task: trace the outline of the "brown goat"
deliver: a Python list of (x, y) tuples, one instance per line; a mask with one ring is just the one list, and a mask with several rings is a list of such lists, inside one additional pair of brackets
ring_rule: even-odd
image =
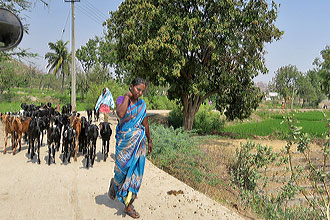
[(19, 148), (19, 152), (21, 149), (21, 139), (24, 132), (27, 136), (29, 130), (29, 126), (31, 119), (30, 117), (24, 117), (26, 118), (21, 118), (21, 122), (22, 126), (20, 139), (18, 139), (20, 147)]
[(71, 125), (75, 131), (76, 133), (76, 141), (75, 150), (74, 161), (77, 161), (77, 153), (79, 142), (79, 136), (81, 132), (81, 121), (80, 117), (74, 116), (70, 116)]
[(18, 142), (20, 146), (19, 148), (19, 152), (21, 150), (21, 146), (22, 130), (22, 124), (20, 118), (17, 116), (13, 116), (12, 125), (12, 131), (13, 129), (15, 133), (16, 131), (16, 135), (12, 135), (12, 138), (14, 138), (15, 148), (13, 152), (13, 155), (17, 154), (16, 153)]
[(6, 150), (8, 138), (8, 134), (11, 134), (12, 150), (14, 146), (14, 135), (15, 131), (16, 130), (12, 129), (12, 123), (13, 117), (7, 114), (3, 114), (2, 116), (1, 114), (1, 118), (4, 128), (5, 137), (4, 139), (5, 143), (4, 152), (2, 153), (6, 154)]

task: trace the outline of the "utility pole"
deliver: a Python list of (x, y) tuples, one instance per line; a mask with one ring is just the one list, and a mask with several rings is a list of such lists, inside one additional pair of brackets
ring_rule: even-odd
[(75, 28), (74, 23), (75, 19), (74, 14), (74, 2), (80, 2), (80, 0), (63, 0), (66, 2), (71, 2), (72, 14), (72, 39), (71, 43), (72, 53), (72, 64), (71, 68), (72, 72), (71, 71), (72, 76), (71, 89), (71, 99), (72, 111), (76, 111), (76, 75), (75, 56)]

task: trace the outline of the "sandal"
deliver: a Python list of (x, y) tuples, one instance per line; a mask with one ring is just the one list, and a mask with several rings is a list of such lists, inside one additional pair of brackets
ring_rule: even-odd
[(113, 185), (114, 183), (114, 178), (112, 178), (110, 182), (110, 184), (107, 194), (110, 199), (113, 200), (117, 197), (116, 196), (115, 190)]
[(141, 215), (137, 212), (136, 211), (132, 205), (131, 207), (132, 211), (128, 211), (126, 207), (124, 211), (124, 212), (131, 217), (135, 219), (139, 218), (140, 216)]

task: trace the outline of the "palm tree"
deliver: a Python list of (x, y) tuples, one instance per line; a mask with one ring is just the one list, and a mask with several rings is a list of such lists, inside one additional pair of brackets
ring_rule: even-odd
[(51, 42), (48, 43), (49, 49), (55, 52), (49, 52), (45, 54), (45, 59), (49, 60), (48, 61), (47, 68), (49, 68), (48, 74), (52, 71), (56, 76), (59, 72), (62, 76), (62, 82), (61, 93), (63, 93), (65, 75), (69, 75), (70, 71), (70, 54), (67, 49), (66, 46), (68, 43), (68, 41), (64, 43), (61, 39), (55, 43), (55, 44)]

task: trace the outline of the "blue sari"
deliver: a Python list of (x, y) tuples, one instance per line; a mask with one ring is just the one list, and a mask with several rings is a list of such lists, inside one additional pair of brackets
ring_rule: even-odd
[(116, 129), (116, 141), (115, 164), (114, 173), (115, 171), (114, 182), (114, 186), (117, 198), (128, 207), (129, 202), (135, 199), (141, 185), (145, 164), (146, 147), (145, 134), (145, 129), (142, 123), (146, 115), (146, 103), (140, 98), (138, 102), (128, 107), (125, 115), (118, 123)]

